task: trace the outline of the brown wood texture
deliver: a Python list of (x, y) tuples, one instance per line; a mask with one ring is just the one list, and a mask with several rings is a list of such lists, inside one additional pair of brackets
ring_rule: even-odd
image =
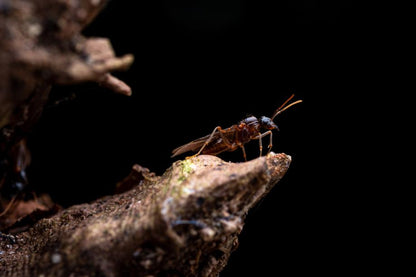
[(228, 163), (214, 156), (204, 155), (175, 162), (162, 176), (157, 176), (138, 166), (134, 167), (132, 173), (120, 183), (118, 187), (134, 187), (124, 192), (97, 200), (91, 203), (73, 206), (60, 212), (49, 218), (42, 219), (27, 230), (19, 233), (14, 238), (15, 242), (5, 238), (0, 241), (0, 268), (1, 276), (217, 276), (226, 264), (231, 253), (238, 245), (238, 236), (242, 229), (247, 212), (283, 177), (291, 161), (290, 155), (270, 153), (267, 157), (261, 157), (245, 163)]

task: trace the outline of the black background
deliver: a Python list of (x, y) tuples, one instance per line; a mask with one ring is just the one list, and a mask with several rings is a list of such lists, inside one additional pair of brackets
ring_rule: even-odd
[[(50, 103), (29, 141), (33, 157), (29, 178), (36, 190), (49, 192), (55, 201), (65, 206), (93, 200), (100, 196), (111, 194), (115, 184), (130, 172), (131, 167), (135, 162), (161, 175), (175, 159), (170, 158), (172, 149), (211, 132), (215, 126), (229, 127), (250, 114), (270, 116), (281, 103), (293, 93), (304, 102), (283, 113), (276, 120), (281, 132), (275, 133), (273, 150), (291, 155), (293, 160), (288, 173), (266, 198), (249, 213), (240, 240), (241, 244), (220, 276), (235, 276), (255, 274), (259, 276), (284, 276), (309, 273), (332, 274), (351, 271), (362, 262), (359, 257), (346, 254), (353, 246), (357, 231), (350, 219), (359, 199), (350, 196), (357, 191), (346, 180), (357, 175), (356, 169), (346, 169), (346, 156), (353, 154), (351, 146), (358, 138), (352, 135), (355, 115), (360, 108), (362, 67), (357, 58), (363, 54), (362, 39), (365, 34), (359, 20), (360, 7), (352, 5), (350, 1), (245, 1), (241, 0), (205, 1), (157, 1), (111, 1), (106, 8), (85, 31), (85, 36), (109, 37), (118, 56), (132, 52), (136, 59), (129, 71), (113, 73), (132, 87), (134, 94), (130, 97), (115, 94), (94, 84), (86, 84), (53, 88)], [(258, 156), (258, 143), (252, 142), (246, 146), (249, 160)], [(241, 151), (219, 155), (224, 159), (239, 162), (243, 161)], [(52, 104), (67, 97), (73, 99), (57, 105)]]

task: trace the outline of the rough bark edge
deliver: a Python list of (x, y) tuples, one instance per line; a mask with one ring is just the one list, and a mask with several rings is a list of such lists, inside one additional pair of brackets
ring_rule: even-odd
[(290, 155), (272, 153), (267, 156), (243, 163), (227, 163), (214, 156), (199, 156), (194, 158), (176, 162), (161, 176), (156, 176), (140, 167), (136, 166), (131, 174), (123, 181), (134, 185), (133, 189), (86, 204), (71, 207), (50, 218), (41, 220), (28, 230), (16, 235), (14, 244), (7, 239), (0, 240), (0, 271), (2, 276), (155, 276), (217, 276), (226, 264), (231, 253), (238, 245), (238, 236), (242, 229), (247, 212), (281, 179), (287, 170), (291, 161)]

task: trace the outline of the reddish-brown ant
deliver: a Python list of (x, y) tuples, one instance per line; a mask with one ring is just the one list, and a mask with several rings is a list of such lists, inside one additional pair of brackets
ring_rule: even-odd
[[(244, 144), (245, 144), (252, 140), (258, 139), (259, 141), (260, 157), (262, 153), (263, 148), (262, 143), (262, 138), (268, 135), (270, 136), (270, 141), (268, 147), (268, 152), (270, 152), (272, 147), (272, 130), (278, 130), (277, 126), (273, 121), (276, 116), (287, 109), (294, 105), (302, 102), (302, 100), (298, 100), (289, 104), (287, 103), (294, 97), (294, 93), (275, 111), (271, 118), (264, 116), (259, 118), (252, 116), (246, 118), (242, 120), (237, 124), (225, 129), (218, 126), (213, 130), (211, 134), (200, 138), (186, 144), (177, 148), (172, 151), (173, 157), (189, 151), (198, 151), (196, 154), (190, 157), (198, 156), (200, 153), (205, 154), (216, 155), (225, 151), (234, 151), (238, 148), (241, 148), (244, 156), (244, 159), (247, 160)], [(263, 133), (261, 132), (264, 130), (268, 130)]]

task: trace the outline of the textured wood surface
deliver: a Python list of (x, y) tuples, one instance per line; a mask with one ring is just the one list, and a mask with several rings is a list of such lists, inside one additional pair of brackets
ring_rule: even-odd
[(243, 227), (246, 214), (283, 176), (287, 170), (291, 161), (290, 155), (270, 153), (267, 157), (261, 157), (245, 163), (228, 163), (214, 156), (204, 155), (175, 162), (162, 176), (158, 176), (136, 165), (130, 175), (120, 183), (119, 187), (132, 188), (119, 194), (102, 198), (91, 203), (74, 206), (62, 211), (51, 217), (40, 220), (33, 227), (16, 235), (14, 244), (6, 238), (0, 239), (0, 268), (1, 276), (217, 276), (226, 264), (231, 253), (238, 245), (238, 236)]

